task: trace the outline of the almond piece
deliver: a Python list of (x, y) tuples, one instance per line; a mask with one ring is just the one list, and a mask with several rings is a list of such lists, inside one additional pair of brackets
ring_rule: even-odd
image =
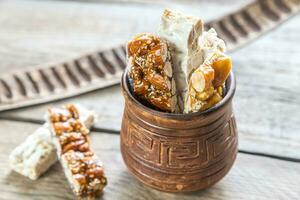
[(63, 149), (62, 152), (64, 153), (70, 150), (77, 150), (80, 146), (84, 144), (86, 142), (83, 140), (79, 140), (77, 141), (71, 142), (64, 146), (63, 145)]
[(166, 100), (168, 99), (156, 98), (150, 98), (149, 100), (151, 104), (162, 110), (164, 110), (170, 112), (171, 110), (171, 99)]
[(172, 77), (172, 69), (171, 62), (167, 61), (165, 64), (164, 69), (165, 74), (170, 78)]
[(148, 93), (148, 90), (150, 86), (149, 82), (144, 80), (145, 81), (140, 81), (140, 82), (135, 84), (134, 87), (134, 91), (135, 93), (140, 95), (144, 95)]
[(165, 91), (170, 90), (169, 86), (167, 86), (171, 84), (166, 83), (170, 80), (165, 80), (163, 76), (157, 73), (155, 74), (151, 74), (147, 75), (147, 77), (150, 83), (156, 88), (160, 90), (161, 90)]
[(214, 79), (214, 70), (210, 66), (202, 65), (196, 70), (192, 73), (191, 80), (192, 87), (198, 92), (202, 92), (210, 87), (211, 87), (212, 82)]
[[(163, 70), (164, 64), (166, 61), (166, 57), (167, 49), (166, 44), (162, 43), (160, 43), (158, 44), (152, 48), (151, 49), (148, 53), (147, 59), (147, 63), (151, 65), (152, 64), (156, 67)], [(165, 48), (164, 46), (165, 44)]]
[(176, 87), (175, 80), (176, 79), (172, 78), (171, 83), (171, 95), (175, 95), (176, 93)]
[(57, 123), (53, 123), (53, 127), (56, 133), (57, 134), (59, 135), (63, 133), (64, 132), (69, 132), (73, 131), (73, 128), (69, 123), (65, 122), (55, 122)]

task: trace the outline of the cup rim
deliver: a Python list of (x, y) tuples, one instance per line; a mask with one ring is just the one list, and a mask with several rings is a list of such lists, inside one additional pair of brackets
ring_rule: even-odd
[(130, 91), (128, 86), (129, 82), (128, 73), (128, 69), (126, 69), (123, 73), (122, 77), (121, 86), (126, 93), (127, 95), (137, 106), (146, 111), (160, 117), (177, 119), (180, 118), (190, 118), (195, 117), (206, 116), (218, 110), (223, 107), (229, 102), (230, 102), (234, 95), (236, 88), (236, 80), (233, 71), (231, 71), (225, 83), (226, 87), (226, 94), (224, 98), (219, 102), (210, 108), (204, 111), (199, 112), (187, 113), (171, 113), (159, 111), (146, 106), (136, 99)]

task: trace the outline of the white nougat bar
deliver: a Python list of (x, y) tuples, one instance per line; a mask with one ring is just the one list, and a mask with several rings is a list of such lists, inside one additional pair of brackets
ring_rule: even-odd
[(198, 45), (198, 38), (202, 35), (203, 31), (203, 24), (202, 20), (196, 17), (183, 14), (179, 12), (169, 10), (165, 10), (163, 14), (161, 19), (161, 23), (158, 32), (159, 36), (166, 40), (170, 43), (171, 54), (173, 61), (174, 72), (175, 82), (177, 87), (178, 99), (178, 104), (181, 112), (183, 112), (187, 95), (188, 83), (188, 79), (191, 72), (202, 64), (203, 60), (202, 53)]
[[(9, 161), (11, 169), (33, 180), (37, 179), (53, 165), (57, 160), (56, 148), (55, 147), (52, 140), (51, 135), (48, 124), (46, 122), (44, 125), (37, 129), (34, 133), (27, 137), (25, 141), (14, 149), (11, 153), (9, 157)], [(78, 103), (77, 107), (81, 117), (81, 119), (87, 127), (91, 127), (94, 122), (96, 117), (95, 112), (88, 110), (80, 105)]]
[(145, 33), (143, 34), (139, 34), (129, 41), (127, 47), (128, 68), (130, 80), (131, 80), (134, 92), (137, 98), (151, 104), (157, 109), (168, 112), (173, 112), (178, 111), (175, 81), (173, 75), (173, 69), (171, 56), (168, 42), (152, 34)]

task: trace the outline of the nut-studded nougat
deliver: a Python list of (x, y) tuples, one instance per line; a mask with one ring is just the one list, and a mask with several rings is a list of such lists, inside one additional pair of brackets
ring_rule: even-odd
[(226, 47), (224, 41), (218, 37), (216, 31), (213, 29), (208, 30), (210, 31), (205, 32), (199, 37), (198, 44), (201, 50), (204, 61), (195, 71), (191, 73), (191, 76), (189, 80), (188, 95), (187, 99), (185, 103), (185, 113), (192, 112), (196, 112), (205, 110), (213, 106), (223, 99), (223, 94), (224, 84), (230, 72), (232, 67), (232, 63), (230, 58), (224, 54)]
[(188, 81), (191, 72), (196, 69), (199, 65), (203, 63), (204, 59), (201, 51), (198, 44), (198, 38), (202, 35), (203, 31), (203, 22), (199, 18), (192, 16), (182, 14), (182, 13), (169, 10), (165, 10), (162, 15), (161, 22), (158, 33), (159, 33), (159, 36), (166, 40), (170, 43), (172, 60), (173, 60), (174, 75), (175, 79), (178, 96), (178, 104), (180, 109), (180, 113), (184, 111), (185, 103), (187, 99)]
[(215, 52), (214, 54), (211, 54), (211, 57), (207, 58), (203, 64), (193, 72), (189, 81), (188, 97), (187, 99), (185, 113), (192, 112), (196, 112), (205, 110), (213, 106), (223, 99), (223, 87), (226, 80), (231, 70), (232, 66), (231, 59), (227, 56), (219, 52)]
[(141, 99), (145, 100), (155, 107), (163, 111), (185, 113), (201, 111), (208, 109), (220, 101), (223, 97), (223, 87), (231, 69), (231, 59), (223, 54), (226, 49), (224, 41), (217, 37), (217, 32), (213, 29), (203, 32), (203, 22), (199, 18), (168, 10), (165, 10), (161, 19), (161, 24), (159, 28), (159, 37), (146, 34), (139, 35), (128, 43), (128, 52), (129, 58), (130, 76), (133, 80), (133, 89), (135, 94)]
[[(12, 151), (9, 157), (9, 162), (12, 169), (21, 174), (35, 181), (41, 175), (49, 169), (57, 160), (56, 150), (51, 138), (51, 133), (49, 129), (49, 126), (46, 122), (45, 124), (36, 130), (36, 131), (26, 138), (26, 140)], [(80, 114), (81, 119), (87, 127), (91, 127), (93, 125), (95, 118), (95, 113), (77, 104), (76, 106)]]
[(107, 180), (104, 174), (102, 164), (91, 149), (88, 135), (89, 131), (80, 118), (79, 112), (73, 104), (64, 106), (63, 108), (50, 108), (47, 115), (52, 134), (53, 140), (57, 150), (57, 154), (60, 162), (63, 167), (64, 172), (74, 193), (78, 199), (94, 199), (102, 193), (103, 189), (107, 183)]
[(176, 108), (177, 102), (175, 87), (175, 82), (173, 77), (173, 73), (171, 57), (169, 49), (168, 43), (162, 39), (156, 36), (149, 34), (140, 34), (128, 43), (127, 49), (129, 66), (129, 75), (133, 82), (133, 90), (136, 96), (141, 100), (146, 102), (150, 104), (159, 110), (169, 112), (174, 112)]

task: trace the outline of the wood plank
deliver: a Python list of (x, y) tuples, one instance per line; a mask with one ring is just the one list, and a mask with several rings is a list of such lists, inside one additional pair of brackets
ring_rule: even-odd
[[(227, 176), (221, 181), (211, 188), (201, 192), (196, 192), (184, 194), (177, 194), (165, 193), (154, 190), (144, 186), (136, 180), (127, 170), (121, 158), (119, 146), (119, 136), (115, 134), (110, 134), (97, 132), (93, 132), (91, 136), (92, 145), (97, 154), (103, 161), (105, 165), (108, 178), (108, 185), (102, 199), (171, 199), (175, 200), (196, 199), (237, 199), (241, 200), (258, 199), (297, 199), (300, 195), (300, 173), (299, 175), (300, 164), (268, 158), (243, 154), (239, 154), (236, 162), (233, 168)], [(49, 199), (53, 200), (66, 199), (73, 199), (72, 193), (68, 186), (60, 166), (57, 164), (50, 169), (46, 174), (36, 181), (31, 181), (10, 170), (7, 161), (7, 157), (11, 150), (25, 139), (25, 137), (38, 127), (38, 125), (27, 123), (0, 120), (0, 125), (5, 134), (0, 134), (0, 158), (2, 161), (0, 164), (0, 187), (1, 199), (11, 200), (16, 199)]]
[[(144, 6), (143, 4), (129, 4), (123, 3), (121, 8), (117, 3), (102, 2), (92, 3), (53, 1), (28, 1), (15, 4), (11, 1), (0, 1), (0, 23), (1, 27), (0, 34), (0, 56), (1, 62), (0, 73), (11, 70), (49, 62), (65, 60), (95, 49), (104, 48), (124, 42), (135, 33), (145, 31), (154, 31), (164, 4), (156, 4)], [(300, 77), (298, 52), (300, 51), (300, 46), (295, 44), (300, 41), (299, 28), (300, 16), (297, 16), (273, 32), (239, 51), (231, 54), (234, 62), (234, 71), (237, 77), (237, 90), (234, 102), (237, 120), (241, 138), (240, 143), (240, 149), (245, 150), (300, 158), (300, 134), (300, 108), (299, 81)], [(42, 118), (45, 109), (50, 105), (56, 105), (67, 102), (80, 102), (86, 106), (96, 110), (100, 118), (96, 127), (115, 130), (120, 130), (124, 102), (118, 85), (104, 90), (94, 92), (74, 98), (34, 107), (1, 113), (0, 117), (26, 118), (38, 120)], [(174, 8), (202, 16), (206, 19), (217, 17), (241, 5), (233, 0), (231, 3), (220, 5), (215, 1), (202, 1), (198, 4), (185, 5), (178, 3), (170, 5)], [(214, 12), (217, 3), (219, 12)], [(142, 16), (137, 19), (136, 14)]]
[(119, 85), (115, 85), (117, 86), (112, 86), (99, 91), (92, 92), (76, 97), (45, 104), (11, 111), (7, 111), (0, 114), (0, 118), (8, 118), (26, 120), (26, 119), (37, 120), (42, 121), (45, 111), (48, 107), (55, 106), (68, 103), (79, 103), (88, 108), (96, 111), (97, 113), (98, 119), (95, 127), (101, 129), (108, 129), (116, 131), (120, 130), (123, 112), (124, 102)]

